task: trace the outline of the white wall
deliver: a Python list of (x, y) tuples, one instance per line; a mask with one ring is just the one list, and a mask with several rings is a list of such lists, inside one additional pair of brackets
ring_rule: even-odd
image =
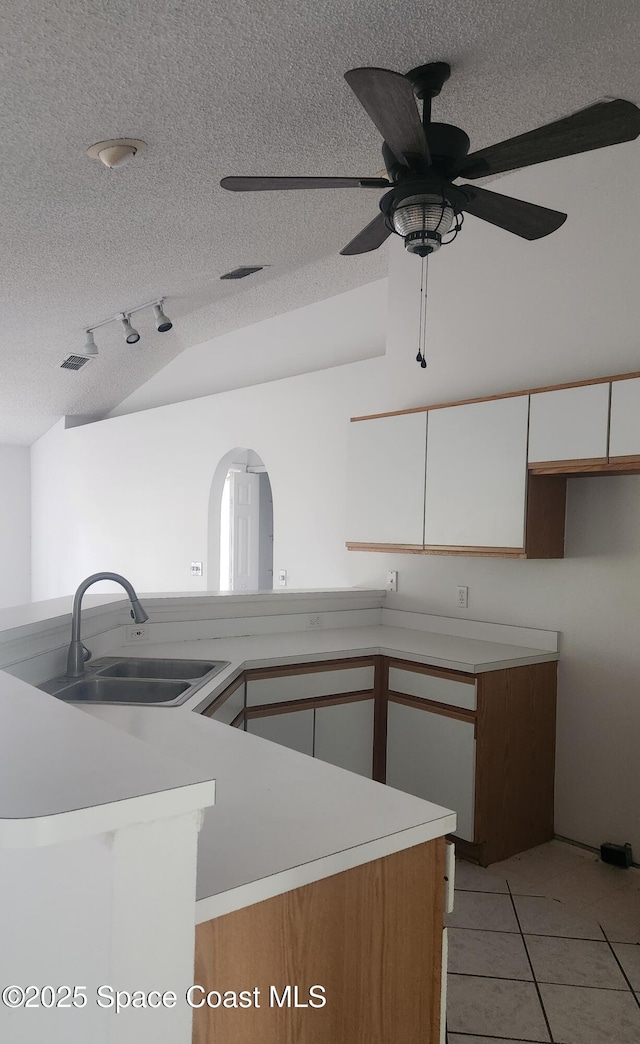
[(30, 600), (31, 590), (30, 510), (30, 451), (28, 447), (13, 445), (0, 445), (0, 608), (26, 603)]
[[(208, 496), (218, 459), (235, 446), (251, 446), (263, 459), (271, 479), (274, 503), (274, 569), (287, 568), (290, 587), (380, 585), (387, 568), (399, 569), (399, 593), (389, 599), (394, 606), (562, 630), (558, 741), (557, 832), (588, 844), (631, 841), (640, 852), (638, 736), (640, 732), (638, 620), (640, 616), (640, 477), (570, 480), (566, 558), (561, 561), (529, 562), (346, 553), (345, 542), (346, 443), (348, 419), (352, 415), (639, 369), (640, 296), (634, 288), (640, 264), (640, 243), (625, 208), (611, 207), (611, 198), (633, 199), (633, 145), (519, 172), (499, 180), (492, 188), (570, 211), (568, 224), (551, 238), (531, 244), (469, 219), (459, 240), (432, 260), (429, 284), (428, 369), (415, 363), (417, 324), (415, 285), (420, 264), (393, 242), (387, 355), (68, 430), (59, 425), (33, 446), (34, 595), (42, 599), (70, 592), (83, 576), (101, 567), (125, 572), (140, 590), (205, 590), (207, 580), (189, 577), (190, 560), (206, 560)], [(469, 610), (458, 612), (453, 601), (457, 584), (470, 586)], [(152, 406), (156, 394), (167, 395), (168, 379), (143, 401)], [(357, 296), (350, 299), (357, 320)]]

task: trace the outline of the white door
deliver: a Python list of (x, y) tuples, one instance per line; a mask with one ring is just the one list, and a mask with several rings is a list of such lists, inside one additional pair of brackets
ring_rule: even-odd
[(317, 707), (315, 713), (315, 756), (332, 764), (370, 778), (372, 774), (374, 717), (374, 699), (356, 701), (328, 707)]
[(388, 703), (386, 784), (455, 811), (457, 815), (456, 836), (474, 842), (475, 756), (474, 724), (391, 701)]
[(429, 411), (427, 450), (425, 515), (425, 546), (521, 549), (524, 545), (525, 508), (526, 504), (528, 396), (508, 397)]
[(423, 539), (425, 459), (427, 416), (425, 412), (358, 421), (352, 421), (349, 426), (348, 463), (347, 520), (345, 538), (347, 542), (387, 544), (407, 544), (421, 547)]
[(314, 709), (305, 709), (297, 711), (269, 715), (246, 720), (246, 731), (252, 734), (285, 746), (311, 756), (313, 755), (314, 724)]
[(625, 380), (613, 381), (611, 385), (611, 409), (609, 455), (610, 459), (627, 456), (640, 456), (640, 377)]
[(528, 459), (530, 463), (592, 459), (607, 459), (607, 445), (609, 405), (609, 383), (603, 383), (531, 394)]
[(230, 493), (231, 529), (231, 566), (230, 587), (231, 591), (258, 590), (259, 584), (259, 496), (260, 482), (258, 474), (233, 471), (231, 475)]

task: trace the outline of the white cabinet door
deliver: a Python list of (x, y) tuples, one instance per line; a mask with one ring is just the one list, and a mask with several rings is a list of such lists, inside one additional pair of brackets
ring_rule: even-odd
[(247, 682), (247, 707), (327, 696), (373, 689), (374, 681), (374, 666), (367, 666), (330, 669), (262, 678), (250, 677)]
[(609, 454), (610, 459), (621, 456), (640, 456), (640, 377), (625, 380), (613, 381), (611, 387), (611, 408)]
[(431, 410), (429, 414), (427, 447), (425, 541), (426, 546), (523, 548), (524, 540), (527, 465), (526, 459), (528, 395)]
[(312, 756), (314, 743), (314, 709), (307, 709), (285, 713), (280, 713), (249, 719), (246, 724), (246, 731), (252, 734)]
[(531, 394), (528, 459), (529, 463), (607, 458), (607, 449), (610, 384), (604, 383)]
[(317, 707), (315, 713), (315, 756), (332, 764), (370, 778), (372, 774), (374, 721), (374, 699), (369, 699), (325, 707)]
[(387, 729), (387, 766), (386, 781), (388, 785), (453, 810), (457, 813), (456, 836), (474, 842), (475, 750), (474, 724), (429, 711), (389, 701)]
[(346, 541), (362, 543), (405, 544), (422, 546), (424, 513), (424, 483), (427, 413), (422, 412), (353, 422), (349, 426), (347, 516)]

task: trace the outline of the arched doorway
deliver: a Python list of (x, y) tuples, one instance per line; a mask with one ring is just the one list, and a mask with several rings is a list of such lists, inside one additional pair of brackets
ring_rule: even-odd
[(267, 470), (261, 458), (252, 449), (237, 447), (222, 457), (216, 468), (212, 483), (209, 504), (208, 586), (210, 590), (231, 591), (271, 590), (273, 586), (273, 502), (271, 486)]

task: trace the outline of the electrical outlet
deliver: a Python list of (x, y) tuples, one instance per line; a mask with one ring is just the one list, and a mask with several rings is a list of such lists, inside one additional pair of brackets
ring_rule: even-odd
[(468, 586), (457, 586), (457, 606), (460, 608), (468, 608)]
[(320, 629), (322, 626), (322, 619), (321, 615), (317, 614), (307, 616), (306, 629)]
[(148, 628), (138, 625), (133, 625), (126, 628), (125, 644), (136, 643), (148, 640), (149, 636)]
[(397, 592), (398, 588), (398, 572), (391, 570), (387, 572), (386, 585), (386, 590), (390, 592)]
[(278, 583), (280, 587), (286, 587), (287, 583), (287, 572), (284, 568), (278, 571)]
[(190, 569), (190, 574), (194, 576), (203, 576), (203, 562), (191, 562)]

